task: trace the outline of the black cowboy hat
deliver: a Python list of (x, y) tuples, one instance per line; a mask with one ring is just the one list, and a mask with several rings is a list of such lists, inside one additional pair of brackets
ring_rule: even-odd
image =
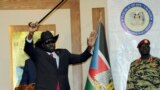
[(55, 35), (54, 35), (49, 31), (45, 31), (41, 33), (40, 41), (41, 43), (45, 42), (45, 41), (50, 39), (54, 41), (53, 42), (54, 44), (57, 40), (59, 36), (59, 34)]

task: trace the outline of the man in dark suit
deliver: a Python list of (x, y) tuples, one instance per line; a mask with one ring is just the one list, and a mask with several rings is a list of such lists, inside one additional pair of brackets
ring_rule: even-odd
[[(20, 85), (24, 85), (35, 84), (36, 74), (36, 68), (34, 63), (32, 59), (31, 61), (30, 57), (29, 59), (25, 60), (25, 64), (23, 68), (23, 72), (21, 82), (20, 80)], [(35, 47), (41, 48), (42, 47), (40, 41), (39, 40), (35, 43)]]
[[(23, 71), (22, 78), (18, 87), (15, 88), (15, 90), (35, 90), (34, 87), (35, 87), (36, 73), (36, 68), (34, 63), (33, 60), (32, 61), (30, 57), (29, 59), (25, 60), (25, 66), (24, 64)], [(42, 48), (40, 41), (39, 40), (35, 43), (35, 47)]]
[(35, 89), (38, 90), (70, 90), (70, 88), (68, 78), (68, 68), (70, 64), (75, 64), (80, 63), (85, 61), (91, 56), (90, 52), (95, 42), (96, 37), (96, 33), (95, 32), (91, 32), (90, 36), (87, 40), (87, 44), (88, 46), (84, 52), (80, 54), (73, 54), (68, 51), (69, 50), (63, 49), (55, 49), (55, 44), (57, 40), (59, 35), (57, 35), (53, 36), (51, 32), (47, 31), (45, 31), (41, 33), (41, 37), (39, 40), (42, 46), (42, 48), (34, 47), (33, 45), (33, 41), (32, 39), (35, 32), (38, 28), (38, 24), (36, 23), (29, 23), (29, 33), (27, 37), (26, 36), (26, 41), (24, 50), (31, 58), (35, 63), (37, 72), (36, 79), (36, 84)]
[(34, 62), (30, 59), (26, 59), (28, 60), (25, 60), (25, 64), (23, 70), (22, 78), (20, 82), (20, 85), (24, 85), (35, 84), (36, 75), (36, 71)]

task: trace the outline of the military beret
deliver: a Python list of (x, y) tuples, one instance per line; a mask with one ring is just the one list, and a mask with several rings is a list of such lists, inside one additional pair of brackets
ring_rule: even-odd
[(141, 40), (137, 46), (137, 48), (140, 48), (143, 44), (150, 45), (150, 41), (148, 39), (144, 39), (142, 40)]

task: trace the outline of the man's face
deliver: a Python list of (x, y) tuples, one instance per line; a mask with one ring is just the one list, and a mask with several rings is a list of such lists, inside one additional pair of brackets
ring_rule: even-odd
[(140, 54), (143, 56), (151, 55), (150, 54), (150, 46), (145, 44), (141, 45), (141, 47), (139, 49)]
[(53, 39), (49, 39), (45, 41), (44, 40), (43, 47), (47, 52), (53, 52), (55, 49), (55, 44)]

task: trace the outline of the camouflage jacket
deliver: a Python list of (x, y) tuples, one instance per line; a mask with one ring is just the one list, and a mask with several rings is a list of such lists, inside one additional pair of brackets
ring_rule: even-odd
[(138, 59), (131, 63), (131, 64), (128, 77), (127, 86), (127, 90), (160, 90), (160, 59), (156, 57), (152, 57), (152, 55), (148, 60), (144, 60)]

